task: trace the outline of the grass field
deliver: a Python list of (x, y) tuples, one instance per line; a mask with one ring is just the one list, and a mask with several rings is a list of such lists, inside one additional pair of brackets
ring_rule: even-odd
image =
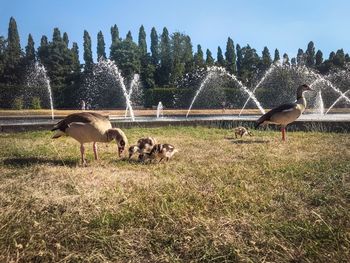
[(49, 132), (38, 132), (7, 134), (0, 132), (0, 262), (48, 262), (52, 261), (73, 262), (280, 262), (350, 262), (350, 138), (349, 134), (291, 132), (287, 134), (288, 142), (282, 143), (278, 132), (254, 131), (254, 137), (234, 140), (232, 131), (219, 129), (170, 127), (149, 129), (137, 128), (125, 130), (131, 144), (143, 136), (154, 136), (160, 142), (174, 144), (180, 151), (169, 163), (145, 164), (116, 158), (116, 144), (99, 145), (101, 161), (94, 161), (91, 144), (87, 147), (88, 157), (88, 167), (80, 167), (79, 162), (80, 153), (78, 143), (69, 137), (52, 140)]

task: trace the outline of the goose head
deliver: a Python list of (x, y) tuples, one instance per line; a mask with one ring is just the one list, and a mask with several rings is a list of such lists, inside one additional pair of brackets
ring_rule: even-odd
[(109, 141), (115, 139), (118, 147), (118, 156), (120, 157), (121, 155), (124, 151), (127, 145), (128, 141), (126, 136), (122, 130), (118, 128), (113, 128), (108, 130), (107, 131), (107, 137)]

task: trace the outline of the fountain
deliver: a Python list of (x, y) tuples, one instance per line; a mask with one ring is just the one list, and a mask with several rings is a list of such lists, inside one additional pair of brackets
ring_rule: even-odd
[[(128, 96), (128, 97), (131, 102), (131, 98), (133, 94), (134, 90), (137, 91), (139, 91), (139, 74), (134, 74), (134, 76), (130, 84), (130, 86)], [(127, 104), (127, 106), (125, 112), (125, 117), (126, 119), (129, 111), (131, 117), (131, 113), (129, 108)]]
[(160, 100), (157, 106), (157, 110), (156, 115), (157, 119), (164, 116), (163, 109), (163, 105), (161, 101)]
[(316, 100), (316, 109), (317, 109), (316, 113), (320, 115), (324, 115), (324, 103), (322, 97), (322, 92), (320, 89), (317, 93)]
[[(127, 108), (129, 110), (131, 119), (133, 121), (135, 121), (135, 118), (129, 94), (124, 83), (124, 79), (121, 73), (116, 64), (112, 61), (108, 59), (100, 59), (99, 61), (94, 68), (94, 74), (99, 73), (106, 73), (114, 78), (119, 84), (122, 89), (124, 97), (126, 102)], [(130, 92), (131, 94), (132, 90), (131, 88)], [(135, 80), (135, 75), (134, 78)]]
[(252, 98), (255, 103), (262, 114), (265, 114), (265, 110), (262, 107), (259, 102), (254, 95), (247, 87), (243, 85), (241, 81), (240, 81), (233, 75), (228, 72), (223, 68), (222, 67), (212, 66), (207, 69), (208, 74), (207, 75), (205, 79), (203, 80), (194, 97), (187, 112), (186, 117), (187, 118), (191, 110), (193, 105), (197, 98), (200, 93), (206, 85), (209, 80), (215, 75), (219, 74), (220, 75), (227, 76), (237, 83), (239, 86), (241, 90), (242, 90)]
[[(342, 98), (343, 100), (343, 96), (339, 96), (335, 102), (331, 105), (325, 113), (326, 114), (338, 103)], [(346, 95), (350, 90), (350, 89), (348, 90), (347, 91), (342, 94), (345, 95)]]
[(51, 119), (54, 120), (54, 113), (53, 100), (51, 87), (50, 83), (50, 79), (48, 78), (46, 69), (43, 65), (37, 62), (36, 62), (32, 71), (30, 71), (27, 77), (27, 86), (31, 87), (34, 86), (42, 86), (42, 82), (46, 88), (49, 99), (51, 111)]

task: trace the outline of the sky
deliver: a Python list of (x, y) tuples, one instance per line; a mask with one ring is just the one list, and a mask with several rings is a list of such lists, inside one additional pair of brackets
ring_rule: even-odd
[(110, 38), (110, 27), (115, 24), (119, 27), (120, 36), (124, 38), (130, 29), (133, 39), (137, 42), (139, 28), (142, 24), (146, 29), (148, 49), (150, 44), (149, 35), (153, 26), (160, 35), (164, 26), (171, 34), (176, 31), (190, 35), (195, 52), (197, 44), (201, 45), (203, 50), (210, 49), (215, 57), (218, 45), (225, 51), (227, 38), (231, 37), (235, 43), (243, 46), (247, 44), (256, 49), (260, 56), (264, 46), (268, 47), (272, 56), (275, 48), (279, 49), (281, 55), (286, 52), (290, 58), (296, 55), (298, 48), (306, 49), (308, 42), (312, 40), (315, 44), (316, 50), (320, 49), (327, 59), (330, 52), (342, 48), (346, 53), (350, 51), (350, 1), (342, 0), (247, 0), (243, 1), (229, 0), (171, 0), (123, 0), (21, 0), (0, 0), (0, 35), (7, 36), (8, 25), (11, 15), (16, 19), (21, 41), (21, 45), (23, 49), (27, 43), (28, 34), (32, 33), (37, 48), (42, 34), (52, 38), (53, 28), (58, 27), (62, 34), (67, 31), (71, 47), (72, 42), (77, 42), (80, 50), (80, 59), (82, 60), (83, 44), (83, 31), (87, 30), (91, 35), (94, 60), (96, 60), (96, 50), (97, 34), (99, 30), (103, 32), (106, 44), (106, 53), (109, 54)]

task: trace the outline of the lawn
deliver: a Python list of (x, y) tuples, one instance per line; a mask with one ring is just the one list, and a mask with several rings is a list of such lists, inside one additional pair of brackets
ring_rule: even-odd
[(0, 262), (48, 262), (52, 261), (73, 262), (300, 262), (350, 262), (350, 138), (349, 134), (287, 132), (287, 142), (282, 143), (278, 132), (254, 131), (254, 137), (235, 139), (231, 130), (202, 128), (167, 127), (163, 128), (134, 128), (125, 130), (131, 144), (144, 136), (153, 136), (160, 142), (173, 144), (180, 150), (169, 163), (144, 164), (117, 158), (115, 143), (99, 145), (100, 161), (93, 160), (92, 146), (87, 144), (88, 167), (80, 167), (79, 144), (69, 137), (52, 140), (50, 132), (0, 133)]

